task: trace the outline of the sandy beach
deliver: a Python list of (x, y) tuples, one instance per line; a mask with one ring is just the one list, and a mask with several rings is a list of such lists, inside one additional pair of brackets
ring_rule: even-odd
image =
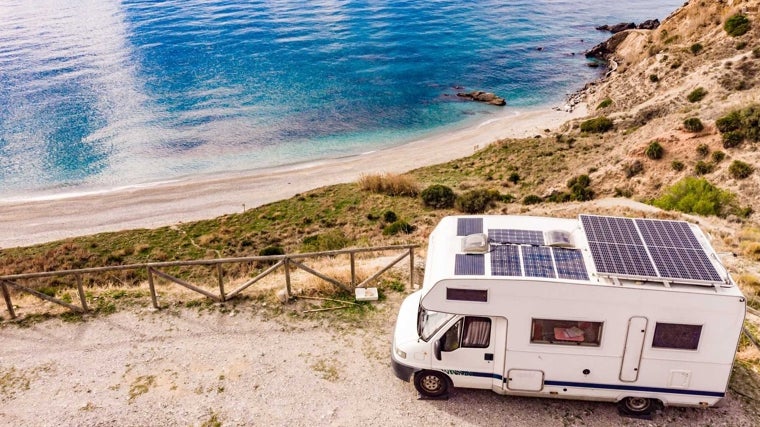
[(0, 201), (0, 248), (25, 246), (77, 236), (136, 228), (151, 228), (204, 219), (234, 213), (291, 197), (299, 193), (323, 186), (356, 181), (362, 174), (377, 173), (398, 173), (467, 156), (480, 149), (502, 138), (545, 135), (544, 129), (554, 129), (569, 120), (586, 115), (586, 105), (580, 104), (570, 113), (546, 107), (540, 109), (503, 113), (468, 127), (451, 132), (440, 133), (399, 146), (354, 156), (218, 176), (200, 177), (166, 183), (87, 194), (78, 194), (27, 201)]

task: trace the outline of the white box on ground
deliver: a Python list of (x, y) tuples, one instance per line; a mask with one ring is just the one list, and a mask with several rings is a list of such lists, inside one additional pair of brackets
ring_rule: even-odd
[(378, 300), (378, 293), (377, 288), (355, 288), (355, 297), (356, 301), (374, 301)]

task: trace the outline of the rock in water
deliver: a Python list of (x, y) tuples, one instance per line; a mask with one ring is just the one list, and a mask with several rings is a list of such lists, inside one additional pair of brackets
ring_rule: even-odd
[(502, 106), (506, 105), (506, 100), (494, 94), (489, 92), (479, 91), (474, 91), (467, 93), (461, 92), (457, 93), (458, 98), (459, 97), (470, 99), (474, 101), (482, 102), (498, 106)]

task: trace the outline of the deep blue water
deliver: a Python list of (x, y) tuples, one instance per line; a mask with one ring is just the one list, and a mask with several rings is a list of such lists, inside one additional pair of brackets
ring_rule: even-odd
[(394, 145), (449, 126), (503, 112), (497, 107), (456, 101), (456, 90), (486, 89), (505, 97), (512, 109), (557, 103), (600, 72), (587, 66), (582, 53), (610, 35), (594, 30), (595, 25), (656, 18), (663, 19), (683, 1), (643, 0), (616, 4), (600, 0), (515, 0), (301, 1), (292, 0), (252, 1), (177, 0), (169, 1), (4, 0), (0, 5), (0, 198), (22, 198), (40, 194), (134, 185), (194, 175), (253, 169), (357, 153)]

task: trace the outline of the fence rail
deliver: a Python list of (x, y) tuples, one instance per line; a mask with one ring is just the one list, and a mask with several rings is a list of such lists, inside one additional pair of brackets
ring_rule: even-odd
[[(76, 312), (85, 313), (89, 311), (82, 281), (82, 275), (130, 270), (134, 271), (145, 270), (153, 308), (160, 309), (154, 277), (157, 277), (203, 295), (218, 302), (224, 302), (232, 299), (257, 282), (280, 268), (284, 270), (285, 291), (287, 296), (292, 296), (290, 272), (292, 268), (298, 268), (323, 280), (345, 291), (351, 292), (355, 288), (365, 287), (401, 261), (409, 257), (409, 285), (414, 286), (414, 250), (419, 245), (397, 245), (377, 247), (348, 249), (298, 254), (227, 258), (203, 260), (154, 262), (116, 266), (94, 267), (90, 268), (19, 274), (0, 276), (0, 288), (11, 318), (16, 318), (10, 288), (22, 293), (26, 293)], [(75, 279), (79, 301), (79, 305), (59, 299), (18, 283), (25, 280), (66, 277), (72, 275)], [(167, 267), (215, 266), (218, 285), (218, 293), (211, 292), (187, 281), (166, 272)], [(271, 266), (228, 293), (225, 293), (224, 266), (228, 264), (253, 263), (254, 262), (275, 262)], [(356, 253), (402, 251), (401, 254), (368, 278), (357, 284), (356, 275)], [(344, 283), (306, 265), (305, 260), (315, 258), (334, 257), (349, 254), (351, 277), (350, 283)]]

